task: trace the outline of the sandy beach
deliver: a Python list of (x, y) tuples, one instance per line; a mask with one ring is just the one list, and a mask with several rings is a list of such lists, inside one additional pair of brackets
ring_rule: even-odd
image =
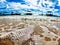
[(52, 17), (42, 16), (1, 16), (0, 19), (0, 38), (1, 42), (0, 40), (0, 45), (60, 45), (60, 18), (56, 17)]

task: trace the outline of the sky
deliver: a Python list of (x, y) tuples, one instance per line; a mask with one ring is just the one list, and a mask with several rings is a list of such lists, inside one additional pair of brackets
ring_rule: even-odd
[(55, 15), (60, 16), (60, 0), (0, 0), (0, 12), (3, 13), (11, 13), (13, 11), (15, 13), (21, 13), (19, 12), (23, 13), (28, 11), (27, 10), (31, 11), (32, 12), (39, 13), (43, 14), (41, 13), (45, 14), (49, 14), (50, 13)]

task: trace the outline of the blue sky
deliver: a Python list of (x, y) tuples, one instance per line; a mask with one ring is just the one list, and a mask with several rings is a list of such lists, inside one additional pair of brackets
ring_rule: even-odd
[(60, 0), (0, 0), (0, 12), (5, 13), (7, 12), (10, 13), (13, 11), (15, 13), (21, 12), (22, 13), (26, 12), (26, 10), (29, 10), (33, 12), (41, 13), (45, 14), (49, 12), (47, 11), (52, 11), (50, 13), (60, 16)]

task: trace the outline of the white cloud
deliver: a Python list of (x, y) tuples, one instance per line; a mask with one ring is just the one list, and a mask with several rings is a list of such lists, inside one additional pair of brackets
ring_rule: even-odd
[[(38, 5), (37, 4), (37, 0), (32, 1), (34, 0), (26, 0), (24, 1), (29, 3), (30, 6), (28, 6), (28, 3), (26, 6), (25, 4), (23, 5), (19, 3), (13, 2), (9, 3), (7, 6), (7, 8), (11, 8), (17, 10), (18, 9), (22, 9), (20, 8), (24, 9), (22, 8), (31, 9), (39, 9), (40, 11), (44, 11), (45, 10), (46, 12), (46, 9), (51, 11), (54, 10), (50, 8), (50, 6), (54, 6), (52, 2), (47, 1), (43, 0), (44, 1), (40, 0), (40, 1)], [(47, 5), (48, 3), (47, 8), (42, 6), (41, 3), (42, 5), (42, 2), (45, 7), (45, 2)]]
[(33, 0), (35, 1), (31, 0), (25, 0), (25, 2), (29, 2), (29, 4), (34, 6), (38, 6), (42, 7), (41, 2), (43, 5), (48, 4), (50, 6), (51, 6), (55, 3), (48, 1), (50, 0), (44, 1), (46, 0), (40, 0), (39, 4), (37, 4), (38, 2), (37, 1), (39, 0)]
[[(8, 4), (7, 4), (7, 9), (20, 10), (20, 9), (37, 9), (43, 12), (43, 13), (46, 13), (47, 11), (52, 11), (52, 12), (55, 12), (58, 11), (58, 9), (54, 9), (55, 3), (51, 2), (49, 0), (46, 1), (45, 0), (40, 0), (40, 2), (39, 3), (37, 2), (38, 0), (34, 0), (34, 1), (33, 0), (23, 0), (29, 4), (21, 4), (21, 3), (17, 3), (17, 2), (8, 2)], [(0, 0), (0, 2), (7, 2), (6, 0)], [(59, 2), (58, 2), (58, 5), (60, 5), (60, 0), (58, 0)], [(53, 8), (50, 8), (50, 7), (53, 7)], [(44, 5), (42, 6), (42, 4)], [(43, 6), (45, 6), (43, 7)], [(38, 4), (37, 4), (38, 3)], [(46, 5), (47, 4), (47, 5)], [(0, 6), (1, 7), (1, 6)], [(46, 7), (47, 6), (47, 7)]]
[(60, 6), (60, 0), (58, 0), (58, 6)]
[(7, 6), (7, 8), (15, 9), (16, 10), (20, 9), (21, 4), (19, 3), (14, 2), (10, 2)]
[(7, 0), (0, 0), (0, 2), (5, 2)]
[[(40, 0), (39, 4), (37, 4), (38, 2), (37, 1), (39, 0), (33, 0), (35, 1), (31, 0), (25, 0), (25, 2), (27, 2), (31, 5), (35, 7), (40, 7), (41, 9), (44, 5), (45, 8), (47, 6), (44, 4), (47, 4), (48, 9), (50, 6), (54, 7), (55, 3), (48, 1), (50, 0), (44, 1), (46, 0)], [(43, 3), (43, 6), (42, 5)]]
[[(24, 1), (28, 3), (28, 4), (21, 5), (23, 4), (20, 3), (12, 2), (7, 5), (7, 8), (16, 9), (14, 10), (26, 9), (38, 9), (44, 13), (44, 14), (48, 12), (46, 11), (51, 11), (53, 13), (59, 10), (55, 9), (54, 10), (55, 3), (51, 2), (48, 0), (49, 1), (41, 0), (40, 0), (39, 4), (37, 4), (37, 0), (32, 1), (34, 0), (26, 0)], [(44, 7), (41, 5), (42, 3), (44, 6)], [(47, 3), (47, 9), (46, 7), (45, 3), (46, 5)], [(50, 6), (52, 7), (54, 8), (50, 8)], [(27, 5), (29, 4), (30, 6)]]
[(54, 11), (60, 11), (58, 9), (54, 9)]
[(0, 8), (6, 9), (6, 5), (7, 5), (5, 1), (6, 0), (1, 0), (0, 3)]
[(37, 0), (32, 1), (34, 0), (25, 0), (25, 2), (29, 2), (30, 5), (36, 6), (37, 4)]
[(21, 3), (11, 2), (7, 5), (8, 10), (9, 9), (15, 9), (16, 10), (25, 8), (23, 9), (38, 9), (38, 8), (31, 5), (29, 6), (24, 4), (23, 6)]

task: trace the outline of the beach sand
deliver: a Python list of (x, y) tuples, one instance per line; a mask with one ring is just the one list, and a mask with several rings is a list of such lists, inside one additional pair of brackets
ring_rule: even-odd
[(38, 16), (2, 16), (4, 17), (0, 17), (0, 38), (1, 42), (0, 40), (0, 45), (10, 45), (8, 44), (13, 45), (60, 45), (60, 18), (54, 17)]

